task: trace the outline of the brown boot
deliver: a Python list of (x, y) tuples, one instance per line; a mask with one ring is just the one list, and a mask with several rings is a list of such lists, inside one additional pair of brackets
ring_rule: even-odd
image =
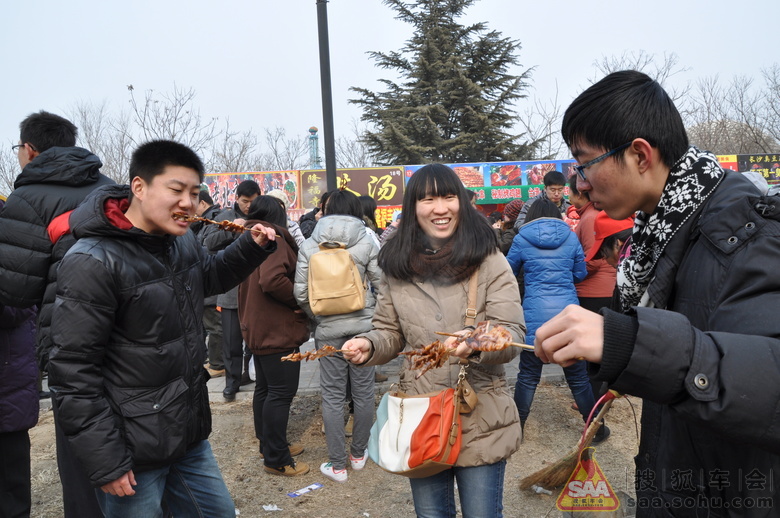
[(305, 462), (293, 462), (289, 465), (278, 468), (264, 466), (264, 470), (268, 473), (276, 475), (291, 477), (303, 475), (309, 472), (310, 468)]

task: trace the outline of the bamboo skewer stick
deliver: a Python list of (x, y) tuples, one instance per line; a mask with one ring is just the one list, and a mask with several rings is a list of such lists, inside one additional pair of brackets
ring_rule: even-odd
[[(534, 350), (534, 346), (526, 344), (522, 344), (514, 342), (509, 342), (509, 346), (519, 347), (522, 349), (532, 351)], [(444, 336), (456, 337), (466, 339), (462, 335), (450, 333), (442, 332), (436, 332), (435, 334), (439, 335)]]

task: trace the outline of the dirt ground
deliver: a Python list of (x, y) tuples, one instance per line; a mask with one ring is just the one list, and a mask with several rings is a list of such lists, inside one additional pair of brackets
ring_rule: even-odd
[[(213, 430), (210, 441), (241, 518), (264, 516), (274, 517), (341, 518), (402, 518), (415, 516), (407, 478), (386, 473), (370, 461), (361, 472), (350, 471), (348, 482), (341, 484), (326, 479), (318, 470), (320, 463), (327, 461), (325, 438), (321, 431), (320, 396), (305, 396), (294, 399), (287, 437), (293, 442), (302, 442), (307, 450), (298, 458), (312, 467), (311, 471), (303, 476), (288, 478), (266, 474), (257, 453), (257, 441), (254, 436), (251, 401), (212, 404)], [(521, 448), (508, 460), (504, 491), (504, 515), (509, 518), (562, 516), (556, 508), (557, 490), (550, 495), (521, 491), (518, 486), (521, 479), (561, 457), (575, 445), (582, 425), (579, 414), (570, 408), (571, 396), (566, 385), (541, 384), (537, 391), (532, 411), (526, 426), (526, 436)], [(633, 398), (616, 401), (606, 420), (612, 432), (610, 439), (596, 447), (596, 460), (614, 489), (633, 496), (633, 460), (638, 444), (638, 420), (642, 402)], [(51, 411), (43, 411), (38, 425), (30, 431), (32, 446), (33, 517), (62, 517), (61, 488), (57, 471), (54, 440), (53, 417)], [(323, 487), (294, 498), (287, 494), (315, 483), (322, 483)], [(279, 511), (266, 511), (263, 506), (275, 506)]]

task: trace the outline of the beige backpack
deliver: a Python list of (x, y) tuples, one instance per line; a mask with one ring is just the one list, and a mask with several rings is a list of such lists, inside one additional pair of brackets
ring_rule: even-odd
[(327, 241), (319, 244), (319, 250), (312, 255), (309, 260), (308, 279), (309, 304), (314, 315), (331, 315), (351, 313), (359, 310), (364, 309), (366, 292), (367, 288), (351, 255), (346, 249), (346, 244), (338, 242)]

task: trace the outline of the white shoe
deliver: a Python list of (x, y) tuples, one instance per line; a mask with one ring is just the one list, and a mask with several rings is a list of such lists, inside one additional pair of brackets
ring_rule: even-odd
[(320, 465), (320, 471), (327, 477), (337, 482), (346, 482), (348, 477), (346, 469), (339, 470), (335, 470), (330, 462), (327, 462)]
[(363, 469), (366, 463), (368, 458), (367, 454), (367, 450), (364, 452), (362, 457), (355, 458), (350, 453), (349, 458), (353, 470), (359, 470)]

